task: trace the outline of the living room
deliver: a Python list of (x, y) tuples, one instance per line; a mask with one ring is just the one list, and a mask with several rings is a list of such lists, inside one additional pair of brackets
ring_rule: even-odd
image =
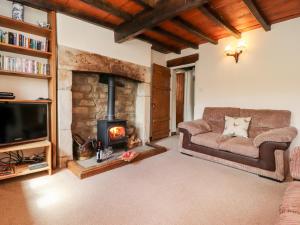
[(166, 224), (237, 225), (300, 224), (300, 141), (298, 133), (300, 126), (300, 108), (296, 101), (300, 91), (297, 86), (300, 81), (298, 59), (300, 32), (300, 2), (296, 0), (167, 0), (163, 1), (155, 0), (51, 0), (47, 1), (25, 0), (0, 0), (0, 192), (1, 200), (0, 225), (53, 224), (126, 224)]

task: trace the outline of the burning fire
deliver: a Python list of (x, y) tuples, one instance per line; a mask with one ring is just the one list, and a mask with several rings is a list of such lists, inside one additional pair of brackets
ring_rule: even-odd
[(117, 127), (113, 127), (109, 129), (109, 135), (110, 139), (117, 139), (121, 138), (125, 136), (125, 128), (120, 126), (115, 126)]

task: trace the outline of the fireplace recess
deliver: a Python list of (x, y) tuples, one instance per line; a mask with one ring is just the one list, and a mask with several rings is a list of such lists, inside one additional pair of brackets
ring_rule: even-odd
[(99, 82), (108, 84), (108, 93), (107, 110), (107, 114), (106, 119), (97, 121), (97, 136), (98, 140), (102, 142), (104, 148), (121, 146), (126, 148), (128, 140), (126, 132), (127, 121), (125, 120), (115, 118), (115, 90), (116, 85), (122, 86), (122, 84), (115, 82), (115, 75), (111, 74), (101, 74), (99, 78)]

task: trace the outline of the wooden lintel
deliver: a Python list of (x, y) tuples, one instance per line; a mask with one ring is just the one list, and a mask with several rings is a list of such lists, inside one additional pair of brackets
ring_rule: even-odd
[(172, 22), (177, 25), (183, 28), (189, 32), (199, 37), (200, 38), (205, 40), (213, 44), (218, 44), (218, 41), (213, 39), (203, 32), (199, 30), (199, 29), (195, 27), (191, 24), (178, 17), (176, 18), (175, 18), (170, 22)]
[(178, 66), (185, 65), (189, 64), (194, 63), (199, 60), (199, 54), (197, 53), (192, 55), (187, 56), (174, 59), (170, 60), (167, 61), (167, 67), (174, 67)]
[(177, 54), (179, 54), (181, 53), (181, 49), (176, 48), (168, 45), (166, 45), (156, 40), (145, 35), (141, 34), (142, 35), (137, 36), (137, 39), (139, 39), (148, 43), (152, 44), (154, 47), (154, 49), (160, 49), (161, 51), (161, 52), (165, 53), (169, 52), (173, 52)]
[(241, 38), (241, 33), (226, 21), (214, 10), (207, 4), (200, 6), (199, 9), (201, 12), (217, 24), (225, 29), (229, 32), (235, 37), (237, 38)]
[(164, 21), (172, 18), (184, 11), (188, 10), (192, 8), (198, 7), (206, 2), (208, 0), (165, 0), (159, 2), (156, 7), (151, 10), (137, 16), (133, 20), (124, 23), (119, 26), (115, 31), (115, 40), (117, 43), (121, 43), (142, 33), (147, 29), (157, 26), (160, 23)]
[(264, 29), (265, 31), (269, 31), (271, 30), (271, 26), (266, 19), (261, 11), (258, 7), (254, 2), (253, 0), (243, 0), (243, 1), (246, 5), (252, 14)]

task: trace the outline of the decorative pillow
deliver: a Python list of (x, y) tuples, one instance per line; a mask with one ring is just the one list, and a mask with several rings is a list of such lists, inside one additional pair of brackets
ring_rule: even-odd
[(227, 116), (225, 116), (225, 128), (223, 134), (224, 135), (235, 137), (243, 137), (248, 138), (248, 130), (251, 119), (251, 117), (242, 118), (244, 117), (239, 118), (235, 118)]

